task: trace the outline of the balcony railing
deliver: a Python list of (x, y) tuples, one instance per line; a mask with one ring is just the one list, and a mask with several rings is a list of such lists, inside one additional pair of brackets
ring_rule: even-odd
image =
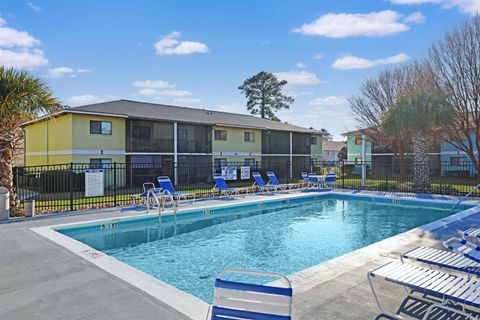
[(129, 147), (129, 152), (174, 152), (173, 143), (173, 139), (140, 139), (134, 138), (130, 140)]

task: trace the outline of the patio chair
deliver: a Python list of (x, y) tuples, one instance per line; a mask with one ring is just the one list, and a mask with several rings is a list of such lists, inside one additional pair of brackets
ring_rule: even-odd
[(460, 254), (467, 258), (472, 260), (476, 262), (480, 262), (480, 245), (476, 245), (464, 239), (453, 237), (443, 242), (443, 246), (448, 249), (455, 252)]
[(309, 173), (308, 175), (310, 186), (316, 188), (324, 188), (325, 186), (323, 177), (320, 176), (315, 173)]
[[(177, 192), (174, 188), (173, 184), (168, 176), (158, 176), (157, 179), (162, 190), (162, 192), (166, 192), (168, 193), (172, 196), (173, 200), (177, 201), (177, 203), (181, 200), (188, 200), (190, 197), (192, 200), (192, 202), (194, 202), (196, 197), (195, 193), (191, 193)], [(164, 194), (163, 196), (168, 196), (168, 194), (166, 195)]]
[(282, 190), (290, 189), (294, 186), (291, 184), (284, 184), (280, 183), (275, 174), (273, 171), (269, 171), (268, 170), (267, 175), (269, 179), (269, 185), (272, 185)]
[[(290, 281), (282, 274), (255, 271), (231, 269), (227, 269), (219, 273), (215, 281), (214, 300), (211, 309), (211, 320), (243, 319), (246, 320), (291, 320), (292, 300), (292, 290)], [(235, 274), (259, 276), (280, 279), (282, 286), (265, 285), (261, 285), (244, 282), (232, 281), (221, 279), (227, 274)]]
[(301, 175), (303, 179), (305, 185), (308, 187), (310, 183), (309, 181), (309, 177), (307, 173), (308, 172), (301, 172)]
[[(375, 291), (372, 281), (373, 278), (378, 278), (393, 284), (402, 286), (411, 290), (408, 296), (415, 299), (431, 303), (424, 316), (423, 319), (428, 319), (433, 310), (438, 309), (446, 310), (464, 316), (468, 319), (474, 319), (471, 314), (466, 313), (464, 307), (468, 305), (476, 308), (480, 308), (480, 290), (476, 290), (480, 287), (480, 282), (473, 279), (467, 279), (457, 275), (450, 274), (416, 265), (408, 264), (400, 262), (390, 262), (369, 272), (367, 276), (376, 303), (382, 314), (398, 319), (398, 315), (388, 311), (383, 308)], [(463, 304), (462, 310), (449, 307), (445, 305), (448, 302)], [(441, 300), (442, 303), (438, 303), (438, 300), (428, 299), (428, 296), (434, 297)], [(422, 294), (420, 296), (414, 293)]]
[(401, 261), (410, 260), (442, 268), (463, 272), (469, 275), (473, 275), (480, 276), (480, 262), (477, 262), (459, 253), (430, 247), (419, 246), (409, 251), (404, 253), (400, 257)]
[(480, 242), (480, 227), (472, 227), (470, 228), (465, 230), (462, 234), (462, 238), (466, 240), (466, 239), (471, 238), (475, 239), (479, 244)]
[[(214, 174), (213, 176), (215, 183), (215, 185), (212, 190), (216, 189), (220, 191), (220, 195), (231, 196), (235, 195), (239, 195), (241, 190), (240, 188), (229, 188), (227, 184), (224, 177), (220, 174)], [(248, 189), (246, 189), (247, 194), (248, 193)]]
[(335, 173), (330, 173), (326, 175), (324, 179), (324, 185), (329, 188), (334, 188), (336, 185), (337, 178)]
[(257, 187), (261, 190), (260, 191), (270, 192), (273, 191), (277, 191), (277, 187), (275, 186), (270, 185), (266, 184), (261, 175), (259, 172), (252, 172), (252, 177), (253, 177), (255, 181), (252, 187)]

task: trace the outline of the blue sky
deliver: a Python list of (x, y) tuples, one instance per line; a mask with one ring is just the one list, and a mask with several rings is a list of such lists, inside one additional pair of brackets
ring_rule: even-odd
[(121, 98), (234, 112), (246, 113), (245, 100), (237, 88), (245, 79), (262, 70), (272, 72), (290, 82), (285, 91), (297, 99), (291, 108), (278, 114), (281, 120), (299, 125), (327, 129), (339, 140), (341, 132), (356, 128), (346, 98), (356, 92), (363, 78), (377, 74), (379, 70), (423, 56), (430, 44), (441, 38), (444, 33), (467, 20), (480, 8), (480, 0), (469, 0), (285, 1), (270, 0), (214, 1), (100, 1), (84, 0), (80, 1), (2, 0), (0, 7), (0, 64), (26, 69), (45, 79), (58, 98), (64, 103), (73, 106)]

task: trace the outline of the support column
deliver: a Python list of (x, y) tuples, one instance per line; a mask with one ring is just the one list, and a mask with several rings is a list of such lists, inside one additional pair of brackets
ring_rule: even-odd
[(290, 162), (289, 165), (290, 173), (289, 171), (290, 179), (294, 178), (293, 177), (293, 146), (292, 142), (293, 140), (293, 136), (292, 132), (289, 132), (289, 144), (290, 148), (289, 153), (290, 154), (289, 161)]
[(361, 156), (362, 160), (361, 173), (362, 180), (361, 178), (361, 185), (363, 188), (366, 184), (366, 139), (365, 135), (362, 135), (361, 137), (362, 141)]
[(174, 122), (174, 185), (177, 186), (178, 184), (178, 128), (177, 130), (178, 125), (177, 122)]

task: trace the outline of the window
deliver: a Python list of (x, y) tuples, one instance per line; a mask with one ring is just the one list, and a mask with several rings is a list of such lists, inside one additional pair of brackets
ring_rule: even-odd
[(90, 168), (93, 169), (103, 169), (110, 168), (112, 163), (112, 159), (96, 159), (92, 158), (91, 160), (90, 158)]
[(467, 163), (467, 158), (465, 157), (451, 157), (450, 160), (450, 164), (453, 165), (466, 165)]
[(111, 135), (112, 133), (112, 123), (108, 121), (97, 121), (91, 120), (90, 123), (90, 134), (94, 134)]
[(362, 164), (362, 158), (355, 158), (355, 163), (358, 164)]
[(227, 165), (227, 159), (225, 158), (216, 158), (215, 157), (214, 162), (215, 169), (217, 173), (221, 173), (221, 168)]
[(311, 145), (317, 145), (317, 137), (311, 137)]
[(362, 138), (360, 137), (356, 137), (355, 140), (355, 145), (362, 145)]
[(256, 162), (255, 158), (245, 158), (244, 162), (245, 166), (255, 167), (256, 163)]
[(221, 140), (226, 141), (227, 139), (227, 131), (225, 130), (214, 130), (214, 140)]
[(253, 132), (244, 132), (244, 141), (247, 142), (255, 142), (255, 133)]

